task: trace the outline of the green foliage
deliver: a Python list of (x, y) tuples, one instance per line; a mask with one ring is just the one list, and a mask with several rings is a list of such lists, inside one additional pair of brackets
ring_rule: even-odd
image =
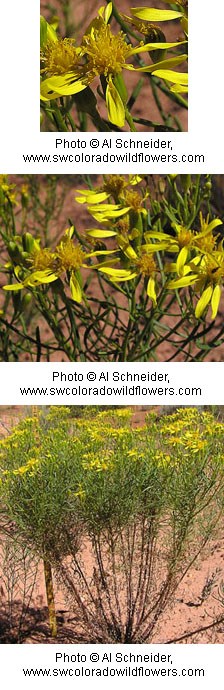
[[(1, 503), (7, 519), (13, 521), (19, 540), (53, 564), (64, 587), (68, 587), (78, 609), (83, 633), (89, 631), (92, 640), (133, 642), (149, 640), (158, 619), (185, 573), (215, 533), (222, 513), (224, 484), (223, 461), (224, 426), (211, 413), (189, 408), (156, 420), (155, 413), (149, 414), (143, 427), (131, 428), (131, 409), (95, 411), (89, 418), (87, 414), (74, 418), (68, 408), (52, 407), (24, 420), (1, 443)], [(93, 569), (91, 574), (85, 566), (84, 553), (87, 544)], [(79, 601), (79, 591), (85, 591), (85, 606)]]
[(57, 219), (65, 201), (68, 186), (76, 183), (56, 176), (26, 176), (15, 186), (4, 175), (0, 181), (1, 246), (2, 254), (2, 284), (0, 322), (0, 358), (5, 361), (24, 359), (47, 361), (57, 356), (70, 361), (148, 361), (164, 357), (163, 346), (167, 348), (169, 360), (180, 358), (190, 361), (204, 360), (215, 348), (223, 344), (224, 328), (218, 312), (223, 282), (223, 243), (220, 219), (215, 216), (213, 181), (209, 176), (170, 175), (162, 177), (113, 175), (103, 177), (102, 183), (97, 186), (95, 178), (84, 178), (85, 187), (77, 190), (76, 204), (81, 204), (85, 227), (79, 227), (77, 220), (80, 206), (73, 208), (69, 222), (71, 227), (63, 232)]

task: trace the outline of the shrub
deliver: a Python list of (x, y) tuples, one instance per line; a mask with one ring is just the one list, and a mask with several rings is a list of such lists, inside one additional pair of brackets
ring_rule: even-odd
[[(131, 428), (130, 409), (100, 411), (91, 416), (72, 418), (67, 408), (52, 408), (22, 421), (12, 434), (1, 442), (1, 473), (2, 501), (8, 518), (15, 522), (21, 541), (27, 543), (34, 553), (40, 554), (49, 568), (53, 567), (70, 598), (71, 605), (74, 609), (78, 632), (81, 639), (88, 641), (133, 643), (150, 641), (156, 625), (180, 582), (214, 534), (220, 518), (223, 502), (223, 425), (214, 418), (212, 413), (187, 408), (157, 420), (152, 412), (143, 427)], [(53, 588), (49, 599), (52, 604)]]

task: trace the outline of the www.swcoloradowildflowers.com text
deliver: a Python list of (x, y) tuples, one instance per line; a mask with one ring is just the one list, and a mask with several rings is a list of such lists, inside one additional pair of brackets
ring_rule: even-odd
[(180, 155), (167, 153), (168, 154), (146, 154), (142, 152), (136, 153), (132, 153), (128, 152), (120, 154), (106, 153), (101, 154), (97, 153), (92, 154), (82, 152), (73, 154), (23, 154), (22, 158), (24, 163), (76, 163), (138, 163), (136, 164), (145, 163), (205, 163), (205, 158), (204, 154), (185, 153)]
[(67, 387), (20, 387), (19, 391), (22, 396), (41, 396), (45, 397), (52, 396), (97, 396), (102, 397), (107, 396), (124, 397), (129, 396), (138, 397), (143, 396), (147, 397), (162, 396), (191, 396), (202, 397), (202, 387), (180, 387), (176, 389), (172, 387), (155, 387), (151, 388), (144, 386), (131, 386), (123, 385), (119, 387), (106, 386), (104, 385), (99, 387), (93, 386), (79, 386)]

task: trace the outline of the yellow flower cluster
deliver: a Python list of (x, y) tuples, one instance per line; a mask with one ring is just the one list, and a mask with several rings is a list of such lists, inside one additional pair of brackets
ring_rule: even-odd
[(15, 184), (12, 184), (8, 182), (8, 176), (1, 173), (0, 178), (0, 206), (5, 205), (9, 202), (11, 204), (16, 204), (17, 202), (16, 188)]
[(189, 288), (190, 299), (188, 305), (190, 316), (195, 315), (196, 319), (202, 319), (211, 306), (211, 319), (216, 318), (219, 307), (224, 279), (224, 241), (220, 231), (222, 221), (218, 218), (203, 217), (201, 212), (186, 225), (173, 219), (168, 230), (163, 228), (157, 213), (155, 222), (150, 222), (150, 189), (141, 176), (135, 175), (105, 175), (102, 184), (92, 189), (77, 190), (76, 203), (86, 204), (89, 215), (94, 221), (94, 227), (87, 228), (84, 234), (80, 234), (80, 241), (74, 240), (74, 226), (68, 228), (54, 249), (41, 246), (40, 241), (27, 232), (21, 237), (16, 236), (14, 254), (10, 253), (10, 260), (4, 268), (16, 278), (16, 282), (4, 285), (4, 289), (16, 292), (23, 289), (36, 290), (42, 285), (51, 285), (58, 281), (56, 290), (61, 289), (63, 285), (69, 286), (72, 300), (79, 303), (86, 298), (83, 293), (82, 272), (100, 271), (106, 281), (110, 280), (122, 291), (121, 283), (125, 283), (126, 291), (130, 282), (139, 295), (141, 283), (144, 297), (150, 301), (154, 310), (159, 309), (165, 294)]
[(113, 454), (113, 450), (106, 450), (102, 457), (100, 457), (93, 452), (85, 453), (82, 456), (82, 465), (84, 469), (93, 470), (97, 472), (101, 472), (107, 470), (109, 470), (113, 468)]
[(8, 175), (4, 174), (0, 174), (0, 210), (1, 212), (8, 207), (13, 206), (19, 206), (19, 201), (24, 205), (26, 204), (29, 198), (29, 187), (27, 183), (22, 184), (18, 186), (14, 183), (9, 182)]
[[(100, 78), (107, 107), (109, 121), (118, 127), (123, 128), (126, 120), (130, 122), (127, 108), (128, 96), (125, 84), (122, 76), (123, 70), (134, 71), (138, 74), (147, 73), (164, 80), (170, 85), (171, 90), (178, 93), (187, 91), (187, 73), (172, 69), (187, 61), (187, 54), (178, 51), (177, 55), (163, 58), (166, 52), (183, 46), (187, 42), (186, 31), (182, 41), (167, 42), (165, 37), (155, 25), (153, 32), (151, 22), (175, 20), (183, 21), (184, 15), (183, 6), (176, 11), (170, 10), (151, 10), (147, 8), (131, 9), (132, 17), (126, 17), (127, 23), (134, 23), (135, 31), (143, 35), (145, 42), (140, 38), (136, 45), (131, 44), (129, 35), (121, 31), (114, 33), (110, 23), (113, 12), (113, 5), (110, 1), (106, 6), (100, 7), (98, 14), (86, 29), (79, 46), (75, 46), (75, 41), (69, 38), (59, 39), (56, 30), (41, 16), (41, 96), (42, 102), (76, 94), (86, 90), (96, 78)], [(133, 60), (141, 53), (152, 55), (152, 63), (142, 66)], [(123, 26), (123, 17), (120, 22)], [(88, 94), (86, 100), (88, 105)]]
[[(24, 490), (30, 504), (36, 501), (35, 492), (47, 487), (54, 492), (57, 481), (61, 482), (60, 487), (60, 496), (65, 491), (66, 501), (72, 502), (73, 498), (85, 502), (90, 492), (95, 491), (95, 482), (100, 487), (99, 491), (105, 491), (117, 481), (121, 491), (123, 475), (133, 476), (137, 481), (145, 481), (144, 477), (157, 477), (157, 471), (164, 473), (164, 480), (169, 475), (172, 482), (174, 467), (178, 473), (195, 469), (198, 462), (205, 472), (210, 457), (216, 464), (223, 456), (223, 446), (224, 430), (223, 423), (218, 421), (211, 412), (200, 411), (196, 408), (181, 408), (171, 415), (165, 415), (156, 419), (149, 414), (144, 425), (133, 429), (131, 423), (132, 409), (96, 411), (89, 417), (72, 418), (69, 414), (61, 421), (58, 409), (45, 415), (44, 424), (41, 415), (37, 418), (24, 420), (7, 438), (1, 441), (1, 491), (15, 491), (15, 495)], [(36, 445), (37, 420), (39, 445)], [(63, 484), (62, 476), (66, 476), (66, 488)], [(20, 437), (20, 446), (16, 443)]]
[[(83, 297), (80, 270), (82, 268), (88, 268), (88, 260), (96, 256), (111, 254), (111, 251), (99, 251), (85, 252), (79, 243), (74, 244), (72, 239), (74, 232), (73, 226), (65, 231), (64, 235), (53, 252), (48, 248), (41, 248), (39, 240), (35, 240), (30, 233), (25, 233), (22, 239), (23, 243), (18, 243), (17, 260), (19, 251), (21, 256), (21, 265), (7, 264), (7, 268), (12, 268), (17, 279), (16, 283), (4, 286), (4, 289), (17, 292), (25, 288), (36, 288), (41, 285), (55, 282), (65, 274), (69, 275), (69, 282), (72, 299), (77, 302), (81, 302)], [(26, 248), (25, 253), (23, 250), (24, 243)]]
[(38, 459), (36, 458), (32, 458), (28, 460), (26, 464), (21, 466), (13, 471), (14, 476), (19, 475), (19, 476), (23, 475), (31, 470), (33, 470), (34, 466), (36, 466), (38, 463)]
[[(195, 309), (195, 315), (198, 320), (207, 312), (207, 308), (211, 305), (211, 318), (215, 319), (218, 311), (224, 279), (224, 254), (223, 239), (217, 228), (223, 224), (219, 217), (211, 220), (208, 215), (205, 219), (200, 211), (198, 221), (200, 227), (187, 226), (173, 222), (169, 233), (155, 227), (143, 232), (143, 222), (147, 215), (147, 200), (150, 193), (141, 186), (141, 180), (140, 176), (129, 177), (128, 184), (122, 181), (121, 176), (105, 177), (104, 185), (96, 190), (82, 190), (75, 200), (79, 203), (86, 203), (88, 210), (92, 217), (105, 226), (88, 230), (87, 234), (92, 238), (100, 240), (104, 238), (113, 237), (120, 251), (122, 268), (106, 266), (99, 269), (115, 283), (125, 282), (136, 279), (137, 283), (142, 276), (146, 281), (147, 294), (155, 308), (157, 304), (157, 294), (159, 286), (168, 291), (189, 287), (199, 297)], [(164, 275), (161, 277), (161, 264), (159, 256), (173, 255), (173, 261), (165, 261), (164, 268)], [(132, 189), (133, 185), (138, 185), (138, 192)], [(112, 177), (117, 178), (118, 184), (113, 183)]]
[(223, 424), (215, 420), (213, 414), (208, 412), (203, 412), (199, 415), (196, 408), (181, 409), (165, 418), (160, 424), (160, 432), (163, 440), (162, 443), (170, 448), (180, 448), (180, 459), (185, 452), (198, 453), (205, 450), (209, 447), (211, 438), (218, 439), (223, 433)]

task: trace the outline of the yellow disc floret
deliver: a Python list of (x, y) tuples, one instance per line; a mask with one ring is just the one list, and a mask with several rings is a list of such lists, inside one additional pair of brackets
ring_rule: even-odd
[(75, 246), (70, 238), (66, 237), (61, 240), (60, 244), (56, 248), (55, 255), (58, 260), (61, 270), (70, 271), (75, 271), (80, 269), (83, 263), (85, 257), (85, 253), (79, 244)]
[(185, 226), (179, 226), (177, 227), (178, 239), (178, 243), (180, 248), (191, 245), (191, 244), (193, 237), (192, 232), (184, 227)]
[(69, 73), (74, 71), (77, 66), (78, 61), (79, 57), (73, 41), (74, 40), (66, 38), (64, 39), (59, 39), (54, 42), (49, 42), (45, 47), (44, 51), (41, 55), (41, 59), (43, 60), (44, 64), (44, 70), (50, 75), (61, 75)]
[(120, 175), (109, 175), (105, 177), (104, 187), (103, 187), (105, 191), (109, 194), (111, 194), (116, 200), (120, 195), (121, 193), (127, 185), (127, 181), (124, 176)]
[(116, 229), (118, 234), (123, 236), (124, 237), (128, 237), (130, 229), (130, 221), (129, 216), (128, 214), (123, 217), (119, 219), (115, 225)]
[(88, 59), (88, 70), (94, 75), (103, 75), (106, 77), (117, 74), (121, 72), (126, 60), (130, 53), (130, 49), (125, 40), (123, 32), (119, 32), (117, 35), (113, 35), (109, 26), (103, 23), (97, 28), (92, 28), (91, 32), (83, 37), (82, 47), (84, 55), (86, 55)]
[(139, 272), (146, 276), (151, 276), (155, 273), (156, 269), (156, 264), (152, 255), (143, 254), (140, 259), (136, 261), (137, 267), (138, 265)]
[(55, 257), (52, 253), (49, 248), (44, 248), (37, 251), (35, 251), (30, 255), (28, 260), (31, 265), (32, 269), (32, 271), (41, 271), (50, 269), (54, 270)]
[(133, 210), (133, 211), (138, 212), (142, 209), (143, 198), (137, 191), (131, 190), (126, 189), (125, 191), (124, 198), (125, 204)]
[(194, 246), (198, 248), (204, 253), (208, 254), (213, 252), (212, 251), (214, 250), (216, 244), (216, 240), (215, 236), (211, 233), (208, 235), (203, 236), (205, 237), (198, 237), (198, 239), (196, 234), (194, 241)]

